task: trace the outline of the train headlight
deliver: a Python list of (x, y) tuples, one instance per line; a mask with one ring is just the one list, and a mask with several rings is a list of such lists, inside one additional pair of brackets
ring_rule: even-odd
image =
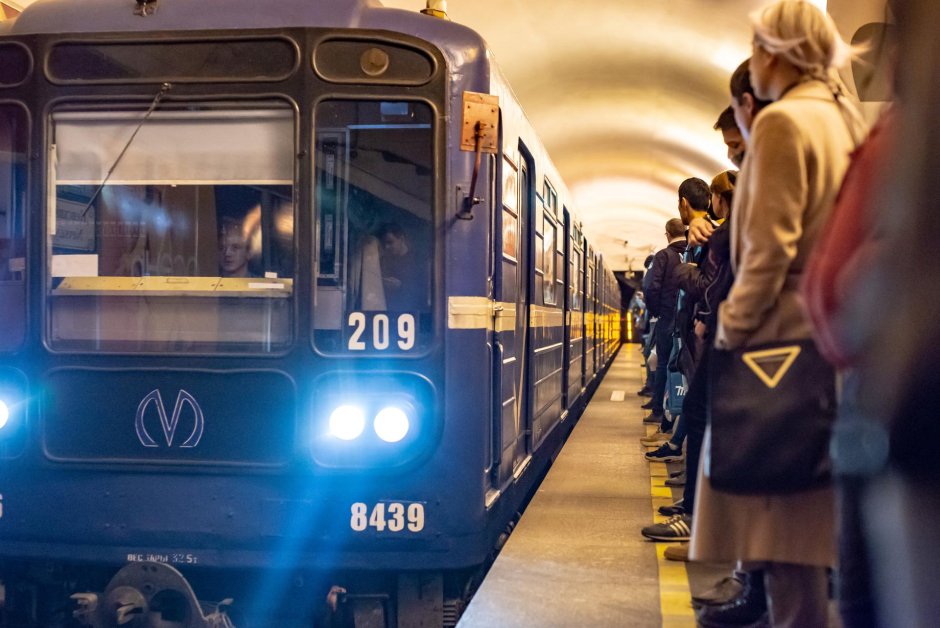
[(329, 431), (332, 436), (341, 440), (348, 441), (352, 441), (359, 437), (363, 433), (365, 426), (365, 413), (361, 408), (350, 405), (342, 405), (333, 410), (329, 418)]
[(10, 409), (8, 405), (4, 400), (0, 400), (0, 430), (7, 426), (10, 416)]
[(411, 420), (405, 410), (396, 406), (388, 406), (379, 411), (374, 420), (374, 428), (377, 435), (384, 441), (388, 443), (396, 443), (405, 438), (409, 431), (411, 426)]
[(310, 399), (309, 443), (313, 460), (319, 467), (350, 470), (370, 470), (403, 468), (430, 454), (440, 438), (442, 422), (435, 412), (435, 391), (429, 380), (417, 373), (401, 372), (366, 373), (362, 372), (337, 372), (322, 375), (315, 382)]

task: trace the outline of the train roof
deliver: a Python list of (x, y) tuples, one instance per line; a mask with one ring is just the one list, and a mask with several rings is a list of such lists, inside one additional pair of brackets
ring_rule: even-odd
[(45, 34), (124, 33), (128, 35), (151, 32), (276, 29), (303, 27), (338, 28), (381, 30), (407, 34), (424, 40), (438, 47), (448, 60), (452, 71), (468, 64), (489, 62), (486, 43), (477, 32), (461, 24), (411, 11), (386, 7), (378, 0), (269, 0), (260, 9), (258, 0), (157, 0), (155, 13), (144, 18), (136, 14), (137, 0), (37, 0), (15, 18), (4, 35)]
[(77, 33), (181, 31), (257, 29), (303, 27), (378, 29), (410, 34), (441, 45), (442, 50), (454, 46), (486, 48), (482, 38), (470, 28), (413, 11), (384, 7), (379, 0), (270, 0), (262, 4), (255, 0), (156, 0), (154, 13), (145, 17), (136, 14), (137, 0), (36, 0), (15, 19), (9, 31), (12, 35)]

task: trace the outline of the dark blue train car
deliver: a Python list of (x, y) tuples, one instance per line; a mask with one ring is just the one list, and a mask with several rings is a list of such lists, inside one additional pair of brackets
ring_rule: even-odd
[[(307, 625), (321, 620), (369, 625), (452, 625), (472, 583), (569, 432), (619, 343), (616, 283), (585, 239), (564, 186), (477, 33), (441, 18), (385, 8), (373, 0), (280, 0), (260, 10), (255, 0), (39, 0), (0, 32), (0, 529), (1, 620), (6, 626)], [(198, 599), (236, 598), (231, 608), (196, 603)]]

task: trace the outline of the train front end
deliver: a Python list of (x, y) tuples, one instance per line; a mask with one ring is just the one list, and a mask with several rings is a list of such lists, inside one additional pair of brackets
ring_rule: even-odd
[[(332, 586), (328, 610), (341, 613), (343, 599), (357, 600), (356, 611), (378, 604), (391, 617), (422, 596), (443, 600), (444, 573), (480, 562), (485, 555), (482, 505), (485, 422), (468, 426), (446, 421), (445, 369), (445, 239), (454, 202), (447, 190), (449, 111), (455, 98), (443, 53), (420, 38), (388, 31), (296, 27), (216, 30), (184, 13), (185, 27), (62, 33), (68, 18), (49, 12), (65, 6), (52, 0), (29, 9), (0, 41), (0, 311), (5, 321), (0, 343), (0, 570), (5, 590), (4, 625), (71, 625), (68, 595), (78, 593), (78, 620), (93, 626), (152, 612), (184, 623), (211, 615), (175, 577), (181, 570), (203, 599), (237, 598), (231, 613), (285, 627), (298, 616), (307, 626)], [(348, 3), (360, 13), (317, 17), (325, 23), (362, 22), (366, 3)], [(172, 16), (171, 3), (149, 16), (130, 13), (115, 23)], [(483, 373), (463, 393), (486, 394)], [(168, 583), (169, 597), (156, 595), (154, 582)], [(394, 604), (374, 592), (390, 590)]]

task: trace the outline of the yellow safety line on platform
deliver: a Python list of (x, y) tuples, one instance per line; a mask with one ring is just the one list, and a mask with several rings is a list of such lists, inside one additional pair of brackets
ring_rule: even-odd
[[(691, 603), (691, 596), (688, 580), (688, 574), (684, 563), (665, 559), (664, 555), (665, 549), (674, 543), (656, 543), (656, 549), (659, 580), (662, 628), (694, 628), (696, 624)], [(674, 502), (671, 489), (663, 484), (668, 477), (667, 464), (660, 462), (650, 462), (650, 491), (654, 522), (666, 521), (666, 518), (658, 514), (658, 507), (665, 505), (670, 505)]]

